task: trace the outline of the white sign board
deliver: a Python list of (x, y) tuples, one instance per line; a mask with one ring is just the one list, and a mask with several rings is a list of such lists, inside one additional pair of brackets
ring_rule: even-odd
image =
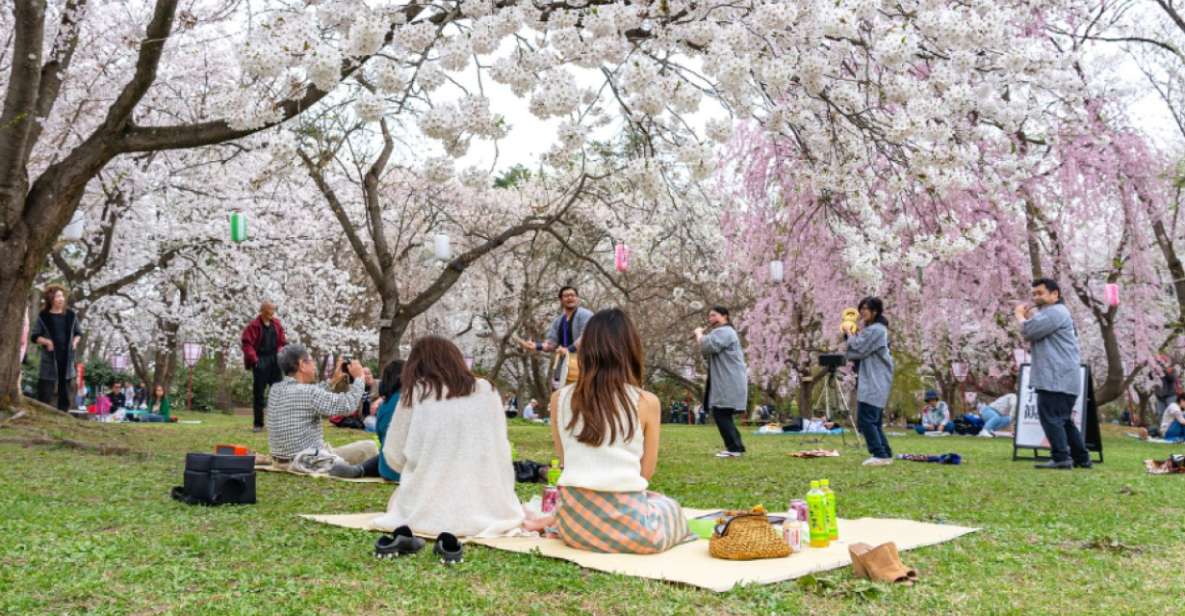
[[(1017, 420), (1014, 447), (1020, 448), (1049, 449), (1050, 445), (1039, 420), (1037, 408), (1037, 395), (1030, 385), (1031, 364), (1025, 364), (1020, 367), (1017, 413)], [(1073, 409), (1073, 421), (1083, 435), (1086, 435), (1085, 416), (1083, 408), (1086, 397), (1085, 389), (1087, 382), (1086, 366), (1081, 366), (1080, 391)]]

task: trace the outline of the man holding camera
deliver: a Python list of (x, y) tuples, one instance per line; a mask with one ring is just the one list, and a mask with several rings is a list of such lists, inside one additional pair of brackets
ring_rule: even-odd
[(268, 388), (281, 380), (281, 372), (278, 366), (277, 355), (286, 345), (284, 330), (278, 318), (275, 317), (276, 306), (268, 300), (261, 304), (259, 316), (246, 327), (241, 337), (242, 350), (246, 368), (253, 373), (253, 400), (254, 432), (263, 430), (264, 422), (265, 396)]
[(1035, 466), (1039, 469), (1055, 469), (1090, 468), (1092, 464), (1082, 436), (1072, 418), (1073, 408), (1081, 387), (1080, 358), (1075, 328), (1071, 316), (1062, 299), (1058, 284), (1050, 278), (1040, 278), (1032, 283), (1032, 296), (1035, 306), (1020, 304), (1015, 307), (1015, 317), (1020, 324), (1022, 336), (1032, 344), (1032, 355), (1030, 385), (1036, 392), (1039, 420), (1050, 445), (1052, 461)]
[[(358, 406), (366, 389), (374, 384), (373, 376), (355, 359), (348, 364), (348, 374), (354, 379), (347, 392), (333, 393), (323, 386), (317, 384), (317, 366), (303, 345), (296, 344), (285, 347), (278, 355), (278, 365), (284, 374), (283, 379), (271, 388), (268, 405), (269, 427), (268, 435), (270, 454), (277, 463), (289, 464), (295, 456), (307, 450), (316, 450), (320, 454), (331, 454), (340, 459), (330, 474), (338, 474), (338, 470), (366, 463), (372, 459), (377, 464), (378, 448), (372, 438), (336, 448), (329, 446), (323, 439), (323, 419), (337, 415), (351, 414)], [(355, 472), (344, 476), (358, 476)]]

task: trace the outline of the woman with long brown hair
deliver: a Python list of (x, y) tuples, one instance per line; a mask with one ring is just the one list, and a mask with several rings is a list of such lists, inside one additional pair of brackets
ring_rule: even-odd
[(389, 501), (388, 514), (375, 521), (379, 527), (396, 529), (396, 537), (413, 531), (422, 534), (488, 537), (514, 532), (522, 525), (524, 513), (517, 496), (504, 412), (498, 391), (487, 381), (476, 378), (467, 367), (458, 347), (438, 336), (427, 336), (416, 341), (402, 369), (399, 403), (384, 440), (382, 454), (388, 466), (400, 474), (400, 485)]
[(555, 392), (551, 400), (552, 433), (556, 454), (564, 469), (558, 482), (560, 503), (555, 514), (555, 526), (561, 539), (571, 547), (599, 552), (644, 554), (665, 551), (688, 537), (688, 526), (678, 502), (647, 489), (657, 466), (661, 409), (657, 396), (641, 389), (643, 374), (643, 353), (640, 338), (628, 315), (618, 308), (595, 313), (586, 326), (577, 355), (581, 371), (578, 381)]

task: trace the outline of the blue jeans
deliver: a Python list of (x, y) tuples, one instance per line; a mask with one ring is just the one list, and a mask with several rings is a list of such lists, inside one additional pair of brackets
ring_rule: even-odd
[(866, 442), (868, 450), (873, 457), (880, 458), (892, 458), (892, 452), (882, 427), (883, 419), (883, 408), (873, 406), (859, 401), (857, 408), (857, 425)]
[(1164, 440), (1173, 441), (1181, 441), (1185, 440), (1185, 426), (1175, 421), (1170, 424), (1163, 437)]
[(994, 432), (1008, 427), (1011, 423), (1011, 417), (1001, 414), (990, 406), (984, 406), (981, 411), (981, 416), (984, 420), (985, 424), (982, 430), (989, 432)]

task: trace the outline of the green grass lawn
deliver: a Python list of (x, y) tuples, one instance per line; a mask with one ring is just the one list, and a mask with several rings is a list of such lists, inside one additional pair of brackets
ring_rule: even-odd
[[(180, 483), (184, 454), (227, 441), (265, 449), (265, 436), (250, 432), (249, 418), (191, 413), (202, 425), (84, 426), (87, 438), (124, 443), (143, 455), (101, 455), (57, 447), (0, 443), (0, 614), (83, 613), (305, 614), (384, 613), (550, 614), (555, 613), (845, 613), (900, 614), (963, 613), (1070, 614), (1087, 613), (1168, 614), (1185, 612), (1185, 476), (1146, 476), (1141, 461), (1183, 448), (1142, 443), (1108, 431), (1105, 463), (1090, 471), (1036, 472), (1029, 463), (1011, 461), (1011, 443), (1005, 439), (890, 437), (895, 453), (962, 453), (967, 464), (955, 467), (898, 461), (886, 468), (862, 468), (863, 452), (828, 436), (827, 446), (842, 447), (840, 458), (800, 460), (785, 455), (805, 445), (800, 438), (744, 436), (750, 453), (739, 460), (713, 458), (720, 440), (712, 427), (666, 427), (654, 488), (694, 507), (745, 507), (760, 503), (781, 511), (789, 498), (804, 495), (809, 479), (828, 477), (838, 494), (841, 517), (899, 517), (982, 527), (982, 531), (947, 543), (903, 553), (903, 561), (919, 570), (922, 582), (914, 588), (875, 586), (852, 579), (847, 568), (829, 572), (806, 584), (793, 582), (743, 588), (722, 594), (666, 583), (587, 571), (566, 562), (469, 546), (465, 564), (446, 570), (426, 550), (413, 558), (378, 562), (370, 556), (374, 535), (302, 521), (295, 514), (360, 512), (383, 509), (393, 488), (259, 473), (257, 506), (195, 508), (170, 501), (169, 488)], [(510, 432), (520, 458), (550, 459), (547, 428), (515, 423)], [(46, 432), (69, 437), (82, 428), (55, 417)], [(360, 432), (326, 429), (333, 443), (358, 439)], [(523, 499), (538, 492), (538, 486), (518, 485)]]

